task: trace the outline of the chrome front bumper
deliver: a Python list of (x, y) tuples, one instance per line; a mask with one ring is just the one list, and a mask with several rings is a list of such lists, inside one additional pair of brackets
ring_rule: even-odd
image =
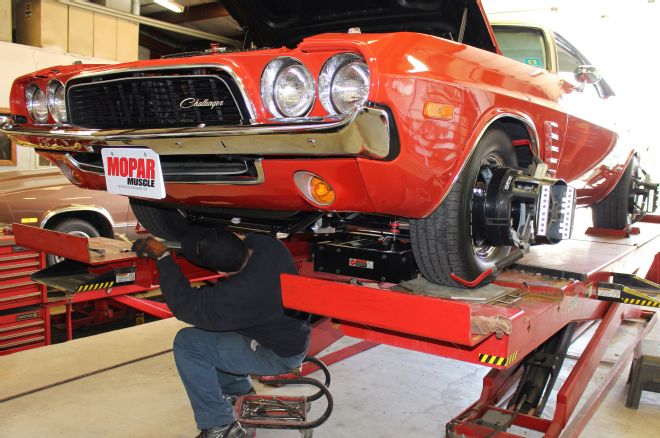
[(390, 129), (390, 117), (386, 110), (364, 107), (340, 118), (310, 121), (288, 121), (242, 126), (128, 130), (83, 130), (73, 127), (31, 126), (16, 125), (9, 122), (0, 130), (19, 145), (43, 149), (66, 151), (92, 151), (96, 147), (148, 147), (161, 155), (190, 155), (219, 154), (328, 156), (361, 155), (384, 160), (394, 153)]

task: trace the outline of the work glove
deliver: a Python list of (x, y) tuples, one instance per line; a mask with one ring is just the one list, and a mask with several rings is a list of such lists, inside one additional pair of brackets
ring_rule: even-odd
[(168, 251), (168, 247), (154, 238), (151, 237), (147, 238), (142, 238), (135, 241), (132, 246), (131, 250), (136, 253), (138, 257), (149, 257), (153, 259), (158, 260), (164, 253)]

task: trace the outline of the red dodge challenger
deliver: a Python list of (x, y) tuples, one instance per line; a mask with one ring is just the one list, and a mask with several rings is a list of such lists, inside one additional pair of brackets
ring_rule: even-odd
[[(341, 1), (225, 0), (225, 6), (246, 31), (242, 48), (222, 48), (118, 65), (74, 65), (53, 67), (17, 78), (11, 92), (11, 119), (2, 130), (20, 145), (32, 147), (52, 161), (78, 186), (127, 195), (140, 222), (152, 233), (171, 240), (179, 239), (189, 223), (222, 223), (241, 229), (261, 229), (288, 234), (305, 233), (343, 241), (346, 248), (370, 241), (364, 248), (382, 256), (411, 252), (423, 277), (438, 284), (460, 286), (495, 267), (509, 263), (533, 244), (557, 242), (570, 236), (575, 204), (593, 205), (595, 225), (621, 229), (656, 204), (655, 186), (645, 179), (634, 150), (612, 131), (566, 109), (567, 97), (596, 92), (601, 101), (614, 93), (584, 57), (563, 38), (541, 28), (511, 24), (491, 27), (478, 0), (361, 0)], [(365, 256), (347, 258), (352, 276), (369, 278), (377, 262)], [(570, 77), (559, 75), (565, 65), (572, 65)], [(382, 271), (375, 278), (392, 280)]]

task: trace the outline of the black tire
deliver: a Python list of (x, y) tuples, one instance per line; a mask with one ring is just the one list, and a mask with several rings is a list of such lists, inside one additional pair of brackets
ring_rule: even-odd
[[(50, 224), (47, 228), (60, 232), (88, 238), (96, 237), (100, 237), (101, 235), (99, 231), (96, 227), (86, 220), (75, 218), (67, 218), (56, 222), (55, 221), (51, 227)], [(48, 267), (63, 260), (63, 258), (52, 254), (46, 254), (46, 263)]]
[(177, 209), (164, 207), (156, 205), (147, 201), (131, 198), (130, 205), (136, 217), (142, 226), (153, 235), (169, 241), (180, 241), (186, 233), (188, 228), (188, 223), (186, 219)]
[(425, 278), (431, 282), (446, 286), (464, 287), (450, 278), (451, 272), (467, 280), (472, 280), (510, 253), (510, 247), (481, 247), (473, 241), (471, 208), (474, 188), (482, 165), (488, 163), (516, 167), (517, 161), (511, 140), (502, 129), (493, 128), (482, 137), (468, 163), (462, 171), (458, 179), (445, 199), (429, 217), (411, 221), (410, 226), (412, 246), (419, 269)]
[(595, 227), (621, 230), (640, 219), (642, 214), (635, 214), (636, 196), (633, 191), (636, 178), (640, 177), (640, 171), (638, 158), (634, 155), (625, 171), (612, 191), (599, 203), (592, 205), (592, 220)]

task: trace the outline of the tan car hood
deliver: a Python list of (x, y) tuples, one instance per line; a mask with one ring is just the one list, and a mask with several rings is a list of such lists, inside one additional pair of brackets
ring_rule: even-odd
[(69, 185), (70, 183), (66, 178), (58, 169), (45, 169), (47, 170), (27, 171), (18, 171), (4, 172), (0, 173), (0, 195), (19, 192), (25, 190), (38, 189), (38, 188)]

